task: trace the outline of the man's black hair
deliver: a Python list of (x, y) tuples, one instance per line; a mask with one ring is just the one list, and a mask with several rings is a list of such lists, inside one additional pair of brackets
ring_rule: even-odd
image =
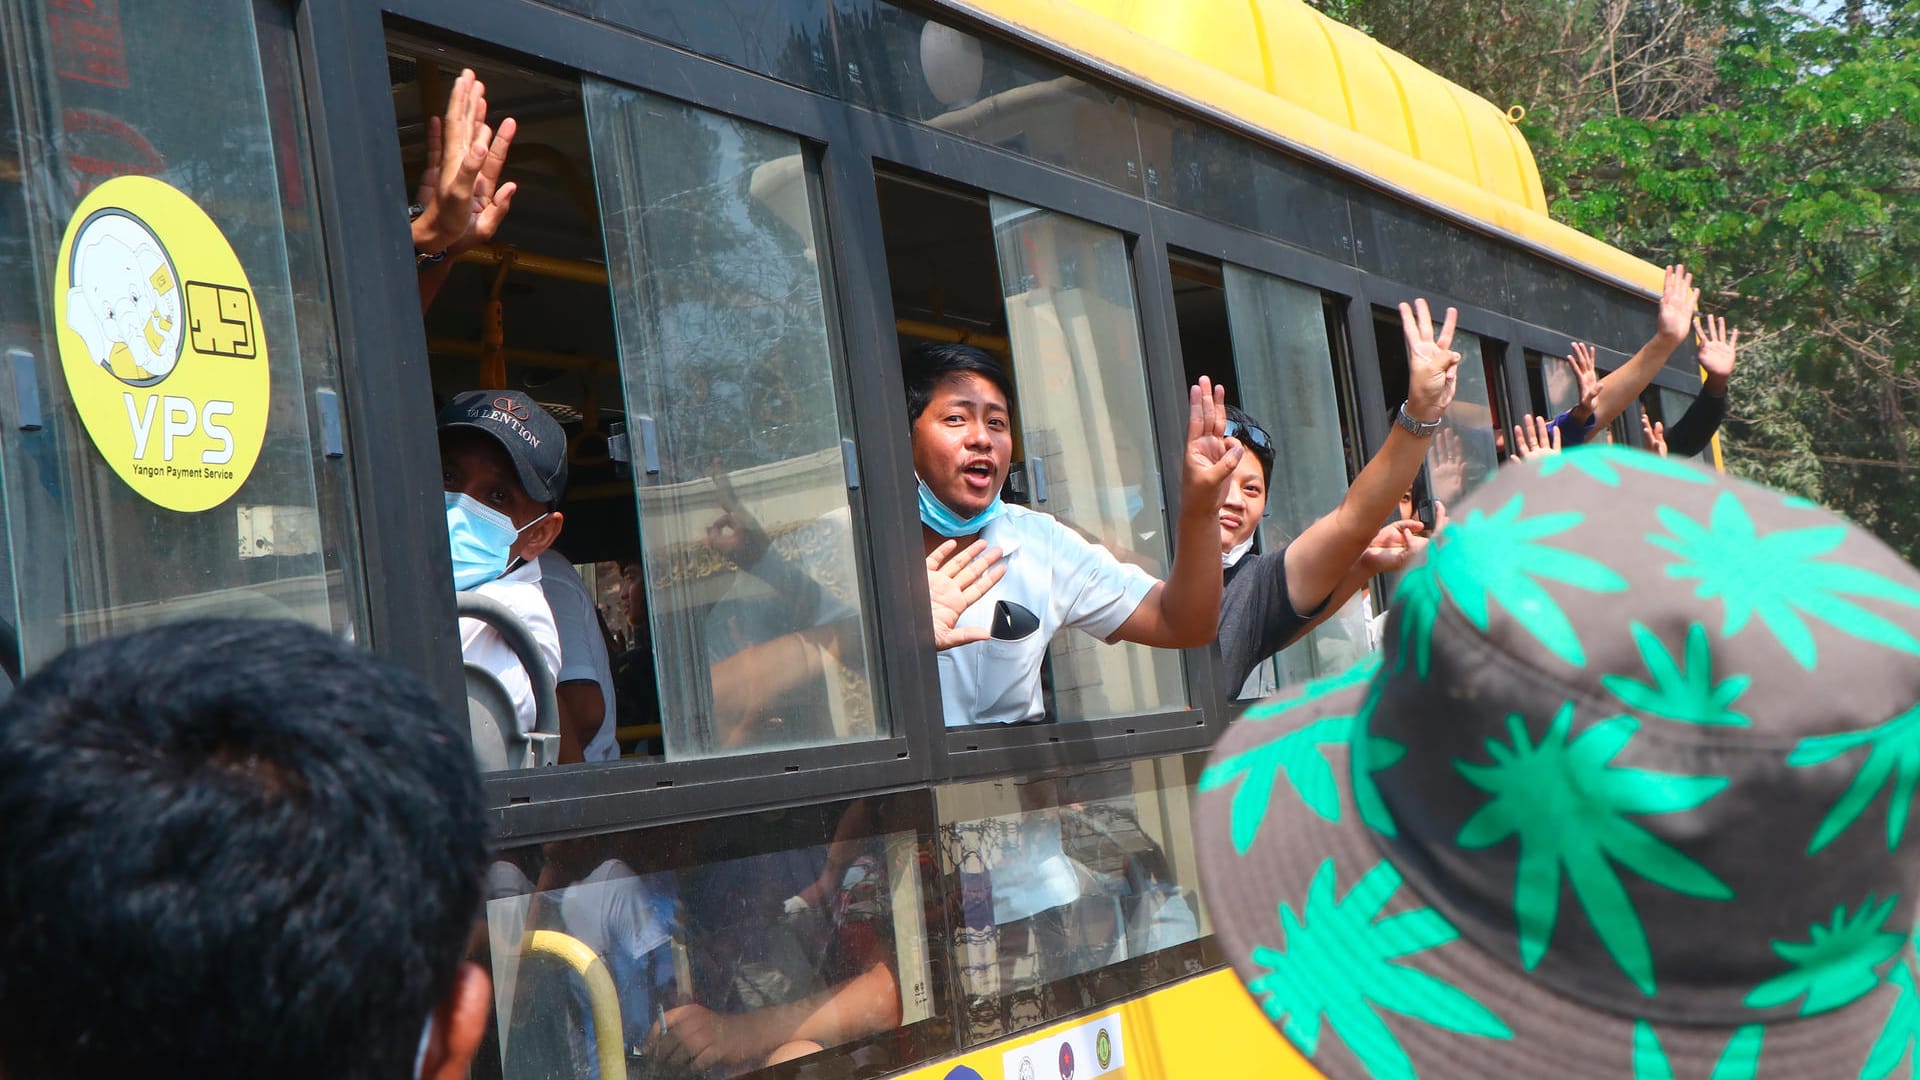
[[(1259, 447), (1247, 439), (1241, 439), (1246, 451), (1254, 456), (1261, 464), (1263, 471), (1263, 486), (1270, 488), (1275, 455), (1272, 449)], [(1259, 429), (1271, 438), (1271, 430), (1235, 406), (1228, 405), (1226, 410), (1229, 422)]]
[(103, 1080), (113, 1076), (407, 1079), (426, 1018), (450, 993), (478, 907), (487, 833), (482, 790), (466, 733), (414, 676), (315, 629), (289, 622), (202, 620), (162, 625), (69, 651), (29, 678), (0, 710), (0, 1069), (6, 1080)]
[(903, 361), (906, 386), (909, 424), (915, 422), (930, 402), (937, 386), (944, 377), (960, 374), (977, 375), (990, 381), (1011, 404), (1013, 397), (1011, 384), (1003, 367), (992, 355), (976, 347), (951, 343), (922, 344), (909, 352)]

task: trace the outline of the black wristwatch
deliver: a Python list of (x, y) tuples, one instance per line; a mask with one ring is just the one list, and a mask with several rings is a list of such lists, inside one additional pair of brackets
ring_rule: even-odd
[(1404, 400), (1398, 410), (1395, 421), (1401, 427), (1416, 437), (1425, 438), (1433, 436), (1443, 426), (1444, 418), (1428, 422), (1419, 421), (1411, 416), (1407, 409), (1407, 405)]
[[(416, 250), (416, 270), (423, 270), (444, 260), (447, 254), (445, 250), (433, 253), (420, 252)], [(424, 213), (425, 209), (423, 205), (418, 203), (412, 203), (408, 208), (410, 224), (418, 220)]]

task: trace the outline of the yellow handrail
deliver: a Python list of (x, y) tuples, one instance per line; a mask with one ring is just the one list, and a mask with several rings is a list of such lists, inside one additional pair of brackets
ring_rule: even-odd
[(577, 973), (585, 985), (595, 1029), (596, 1056), (601, 1080), (623, 1080), (626, 1075), (624, 1042), (625, 1036), (617, 990), (607, 967), (594, 950), (574, 937), (555, 931), (534, 929), (529, 936), (525, 949), (527, 954), (544, 954), (564, 962)]

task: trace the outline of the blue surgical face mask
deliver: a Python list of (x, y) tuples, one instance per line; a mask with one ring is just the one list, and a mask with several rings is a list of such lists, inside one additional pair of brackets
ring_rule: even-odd
[(519, 530), (506, 515), (483, 505), (464, 493), (444, 492), (456, 591), (466, 591), (499, 577), (509, 570), (511, 548), (522, 532), (547, 516), (543, 514)]
[(972, 518), (964, 519), (937, 498), (923, 479), (916, 474), (920, 518), (925, 526), (948, 538), (958, 538), (975, 534), (1004, 513), (1006, 504), (996, 494), (992, 502), (980, 513)]
[(1145, 505), (1144, 495), (1141, 485), (1124, 485), (1121, 489), (1125, 512), (1129, 520), (1138, 517)]

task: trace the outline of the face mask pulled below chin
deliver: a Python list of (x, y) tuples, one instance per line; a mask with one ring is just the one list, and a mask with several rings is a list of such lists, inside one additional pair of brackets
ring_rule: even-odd
[(992, 502), (980, 513), (971, 518), (962, 518), (938, 499), (925, 482), (917, 475), (919, 513), (923, 524), (942, 536), (950, 538), (965, 537), (979, 532), (1005, 512), (1005, 503), (996, 495)]
[(1236, 565), (1251, 549), (1255, 541), (1255, 536), (1250, 536), (1247, 540), (1235, 546), (1228, 551), (1222, 554), (1222, 568), (1230, 568)]
[(519, 530), (506, 515), (484, 506), (464, 493), (446, 492), (445, 497), (449, 539), (456, 591), (465, 591), (498, 578), (508, 571), (511, 560), (511, 548), (522, 532), (549, 515), (543, 514)]

